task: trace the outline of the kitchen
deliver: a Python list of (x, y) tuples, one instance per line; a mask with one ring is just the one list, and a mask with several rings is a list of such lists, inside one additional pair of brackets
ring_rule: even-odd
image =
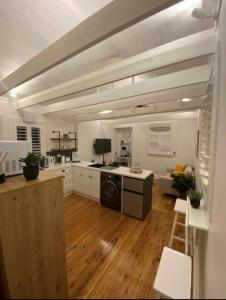
[[(225, 88), (224, 82), (225, 70), (225, 3), (221, 0), (122, 0), (77, 0), (55, 1), (2, 0), (0, 38), (1, 42), (0, 59), (0, 294), (2, 298), (78, 299), (185, 298), (207, 298), (211, 296), (225, 296), (224, 273), (218, 266), (224, 263), (225, 238), (221, 236), (221, 243), (215, 240), (224, 225), (224, 206), (219, 195), (224, 195), (222, 180), (223, 152), (222, 138), (225, 122), (223, 117)], [(175, 184), (178, 179), (192, 178), (191, 186), (183, 194)], [(197, 208), (192, 206), (191, 193), (200, 196)], [(177, 216), (183, 214), (179, 223)]]
[[(36, 295), (48, 297), (64, 298), (68, 297), (67, 284), (67, 276), (66, 272), (63, 211), (62, 207), (64, 202), (74, 194), (98, 203), (101, 207), (105, 207), (140, 220), (144, 220), (151, 209), (152, 203), (152, 187), (153, 175), (151, 171), (120, 166), (118, 162), (107, 164), (104, 159), (104, 154), (111, 153), (111, 139), (95, 139), (94, 151), (103, 158), (102, 163), (79, 161), (79, 153), (69, 150), (68, 162), (64, 157), (65, 151), (53, 152), (56, 156), (45, 156), (40, 159), (32, 150), (32, 143), (28, 141), (0, 141), (1, 155), (0, 159), (1, 171), (1, 184), (0, 188), (1, 202), (1, 211), (6, 216), (11, 215), (15, 220), (11, 225), (5, 217), (1, 217), (1, 229), (9, 224), (8, 230), (1, 231), (2, 249), (3, 254), (1, 260), (5, 267), (0, 271), (6, 274), (6, 282), (3, 286), (4, 294), (11, 298), (23, 296)], [(56, 259), (59, 265), (55, 269), (56, 274), (61, 273), (59, 284), (57, 277), (50, 282), (48, 278), (44, 279), (49, 286), (47, 291), (41, 291), (42, 281), (36, 286), (28, 283), (34, 279), (38, 272), (44, 272), (48, 275)], [(25, 252), (32, 265), (27, 266), (26, 275), (21, 269), (24, 263), (20, 263), (18, 268), (12, 268), (9, 248), (13, 242), (16, 247), (22, 243), (27, 247), (14, 252), (14, 258), (22, 262)], [(48, 224), (49, 246), (54, 245), (55, 251), (49, 260), (45, 262), (50, 253), (44, 245), (46, 236), (44, 224)], [(54, 230), (59, 230), (59, 241), (54, 238)], [(43, 251), (35, 252), (36, 247), (43, 248)], [(38, 212), (37, 218), (31, 219), (32, 215)], [(31, 164), (38, 158), (39, 165)], [(38, 234), (44, 235), (42, 239), (38, 239)], [(36, 266), (35, 262), (41, 260), (41, 264)], [(54, 208), (51, 213), (49, 210), (49, 205)], [(58, 158), (60, 153), (60, 162), (56, 163)], [(36, 203), (41, 207), (37, 210)], [(16, 225), (20, 231), (15, 230)], [(42, 229), (38, 229), (38, 223)], [(57, 223), (53, 222), (54, 217)]]

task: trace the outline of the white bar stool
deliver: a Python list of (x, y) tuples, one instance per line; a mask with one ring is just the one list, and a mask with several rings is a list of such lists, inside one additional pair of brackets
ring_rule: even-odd
[[(188, 254), (188, 246), (189, 242), (188, 229), (188, 205), (187, 201), (178, 198), (177, 197), (175, 206), (174, 208), (175, 214), (171, 236), (169, 246), (171, 248), (173, 243), (173, 239), (178, 240), (185, 243), (185, 254)], [(175, 235), (175, 230), (177, 225), (182, 226), (185, 228), (185, 237), (184, 239), (180, 237)], [(182, 214), (185, 215), (185, 224), (178, 222), (178, 214)]]
[(191, 295), (191, 281), (192, 265), (192, 261), (191, 257), (171, 249), (166, 247), (164, 247), (159, 266), (155, 280), (154, 285), (154, 289), (156, 293), (156, 298), (161, 298), (162, 296), (165, 300), (167, 298), (176, 299), (190, 299)]

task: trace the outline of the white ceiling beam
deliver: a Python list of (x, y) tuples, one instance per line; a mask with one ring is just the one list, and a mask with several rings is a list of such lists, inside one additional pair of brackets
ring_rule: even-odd
[(165, 9), (182, 0), (125, 0), (121, 1), (115, 0), (104, 7), (88, 18), (44, 50), (30, 60), (0, 82), (0, 96), (11, 89), (41, 74), (59, 64), (91, 47), (100, 42), (142, 20)]
[(142, 122), (143, 123), (158, 122), (162, 121), (177, 120), (193, 119), (197, 119), (198, 113), (196, 109), (194, 110), (179, 111), (164, 113), (166, 112), (152, 114), (148, 114), (144, 116), (133, 116), (132, 119), (130, 117), (126, 118), (126, 117), (114, 119), (104, 120), (102, 120), (102, 124), (105, 125), (113, 125), (115, 129), (118, 128), (123, 128), (131, 126), (133, 124)]
[(186, 70), (173, 73), (153, 78), (134, 84), (111, 90), (93, 94), (86, 96), (46, 106), (43, 110), (43, 114), (47, 114), (62, 111), (68, 110), (81, 107), (113, 101), (127, 98), (146, 94), (170, 89), (185, 86), (191, 85), (199, 83), (203, 83), (209, 81), (211, 71), (207, 64), (206, 66), (197, 67)]
[(75, 93), (111, 82), (156, 69), (173, 64), (191, 59), (205, 55), (212, 54), (215, 52), (216, 46), (216, 32), (212, 29), (211, 29), (188, 36), (147, 51), (130, 58), (124, 60), (124, 61), (116, 63), (69, 81), (52, 88), (43, 91), (28, 97), (24, 98), (19, 101), (18, 108), (22, 108), (46, 102), (55, 99), (67, 100), (73, 98)]
[(60, 117), (67, 118), (73, 116), (81, 115), (86, 114), (97, 113), (104, 110), (115, 110), (122, 109), (130, 107), (134, 107), (139, 104), (146, 105), (152, 103), (157, 103), (163, 101), (168, 101), (185, 98), (195, 98), (200, 97), (205, 95), (207, 87), (207, 83), (201, 83), (192, 85), (161, 91), (155, 92), (148, 94), (133, 97), (121, 100), (117, 100), (110, 102), (79, 108), (73, 109), (66, 111), (56, 113)]
[(119, 111), (106, 115), (93, 114), (87, 115), (82, 115), (68, 118), (69, 121), (73, 120), (76, 122), (86, 121), (99, 120), (108, 120), (113, 119), (124, 118), (134, 116), (138, 116), (152, 114), (163, 113), (177, 111), (183, 111), (199, 109), (201, 106), (203, 102), (203, 100), (199, 98), (191, 101), (190, 102), (182, 103), (178, 101), (172, 101), (169, 103), (162, 103), (156, 104), (153, 106), (140, 109), (126, 109)]

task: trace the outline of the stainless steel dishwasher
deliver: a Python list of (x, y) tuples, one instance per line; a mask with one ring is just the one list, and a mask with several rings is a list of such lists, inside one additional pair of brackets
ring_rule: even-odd
[(136, 218), (143, 220), (146, 216), (150, 210), (152, 206), (152, 189), (153, 175), (152, 175), (143, 180), (127, 177), (123, 177), (123, 207), (122, 209), (123, 213)]

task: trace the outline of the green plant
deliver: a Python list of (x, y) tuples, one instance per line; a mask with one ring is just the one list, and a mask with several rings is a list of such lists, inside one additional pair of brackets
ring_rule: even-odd
[(189, 189), (194, 189), (195, 187), (195, 181), (194, 176), (185, 174), (171, 174), (171, 176), (173, 179), (172, 187), (178, 191), (183, 198), (185, 198), (187, 193)]
[(194, 189), (189, 189), (188, 194), (188, 195), (190, 199), (190, 200), (199, 201), (202, 199), (202, 193)]
[(41, 157), (32, 152), (29, 152), (25, 158), (20, 158), (19, 161), (24, 163), (27, 166), (38, 166), (39, 164), (40, 158)]
[(192, 206), (193, 207), (197, 209), (198, 207), (199, 209), (201, 198), (202, 200), (202, 193), (194, 189), (189, 189), (188, 194), (189, 199), (190, 197), (190, 202)]

